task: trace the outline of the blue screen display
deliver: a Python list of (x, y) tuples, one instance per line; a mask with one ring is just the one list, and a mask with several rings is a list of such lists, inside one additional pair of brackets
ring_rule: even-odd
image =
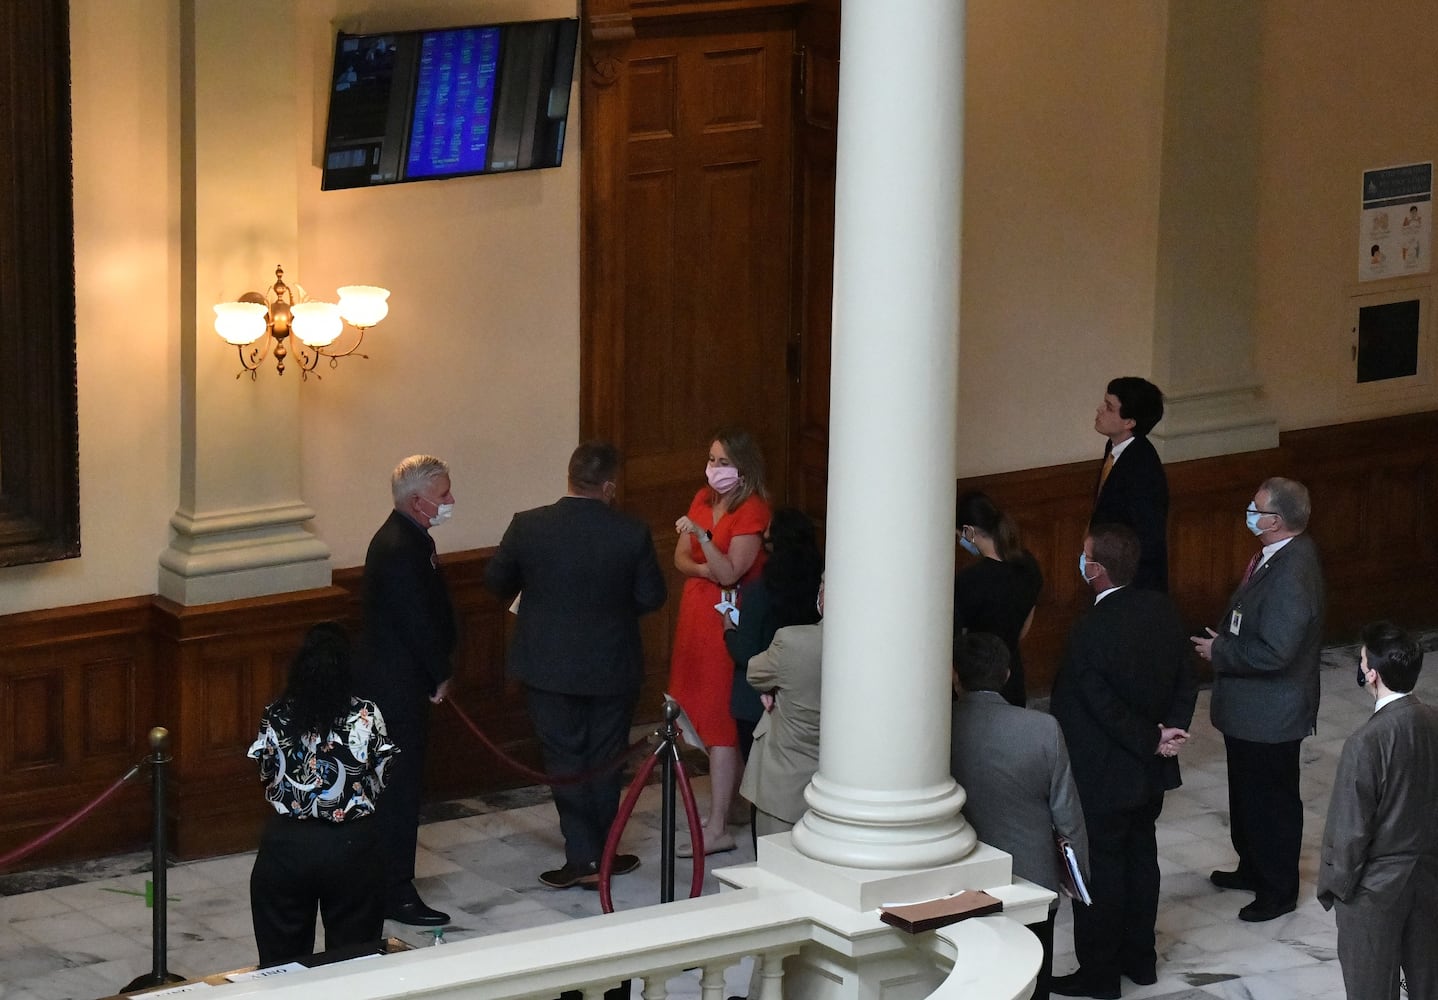
[(409, 143), (406, 172), (410, 178), (482, 172), (487, 168), (501, 30), (497, 27), (478, 27), (423, 33), (417, 71), (413, 120)]

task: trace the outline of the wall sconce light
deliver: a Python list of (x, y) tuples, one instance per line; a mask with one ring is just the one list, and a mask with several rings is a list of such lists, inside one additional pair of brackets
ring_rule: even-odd
[[(237, 348), (242, 366), (238, 378), (248, 371), (253, 381), (266, 356), (273, 351), (280, 376), (291, 351), (286, 342), (292, 333), (297, 345), (294, 352), (304, 381), (324, 356), (334, 368), (340, 358), (356, 353), (367, 330), (385, 318), (388, 312), (388, 289), (363, 285), (345, 286), (338, 289), (339, 304), (310, 301), (300, 285), (287, 285), (282, 281), (283, 268), (276, 266), (275, 281), (264, 293), (248, 292), (237, 301), (214, 305), (216, 334)], [(342, 351), (330, 349), (343, 332), (346, 322), (359, 332), (352, 346)]]

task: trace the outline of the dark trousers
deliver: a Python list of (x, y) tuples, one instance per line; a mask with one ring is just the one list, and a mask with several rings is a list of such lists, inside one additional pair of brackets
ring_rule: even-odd
[(1117, 983), (1123, 971), (1147, 972), (1156, 966), (1155, 931), (1159, 886), (1155, 825), (1163, 804), (1162, 794), (1129, 810), (1084, 813), (1089, 839), (1090, 891), (1093, 905), (1073, 904), (1075, 953), (1085, 975), (1097, 981)]
[[(526, 687), (528, 707), (542, 750), (546, 773), (553, 776), (576, 775), (615, 761), (626, 750), (636, 693), (613, 696), (594, 696), (563, 694)], [(583, 783), (555, 785), (551, 788), (565, 843), (567, 865), (592, 867), (600, 861), (605, 843), (616, 814), (623, 782), (621, 768), (617, 766)]]
[(265, 828), (250, 879), (250, 894), (253, 926), (261, 966), (277, 964), (313, 954), (316, 910), (324, 921), (326, 949), (377, 941), (383, 930), (382, 890), (377, 846), (378, 822), (372, 817), (337, 824), (319, 819), (297, 820), (275, 814)]
[(1256, 901), (1267, 904), (1285, 904), (1297, 901), (1303, 815), (1299, 786), (1299, 740), (1281, 743), (1257, 743), (1225, 736), (1229, 794), (1231, 839), (1238, 857), (1238, 871), (1256, 884)]
[(1053, 960), (1053, 935), (1057, 911), (1056, 907), (1049, 911), (1047, 919), (1040, 923), (1025, 925), (1038, 938), (1042, 947), (1042, 960), (1031, 1000), (1049, 1000)]
[(378, 703), (390, 738), (399, 750), (387, 765), (386, 782), (375, 817), (378, 824), (386, 902), (393, 906), (416, 899), (413, 884), (420, 810), (422, 802), (426, 749), (431, 704), (423, 690), (400, 688)]
[(1366, 1000), (1399, 1000), (1400, 967), (1407, 986), (1409, 1000), (1433, 1000), (1438, 997), (1438, 958), (1433, 945), (1434, 928), (1438, 926), (1438, 863), (1430, 858), (1419, 862), (1415, 870), (1400, 885), (1390, 882), (1379, 897), (1359, 887), (1347, 902), (1335, 901), (1333, 909), (1337, 927), (1337, 951), (1348, 997)]

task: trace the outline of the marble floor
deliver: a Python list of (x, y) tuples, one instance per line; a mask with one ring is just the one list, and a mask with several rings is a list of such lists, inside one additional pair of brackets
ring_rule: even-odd
[[(1168, 796), (1158, 832), (1163, 885), (1159, 919), (1159, 982), (1143, 989), (1125, 982), (1125, 998), (1176, 1000), (1326, 1000), (1343, 997), (1333, 920), (1313, 898), (1317, 855), (1331, 782), (1343, 740), (1371, 712), (1372, 700), (1354, 684), (1355, 648), (1327, 651), (1318, 733), (1303, 744), (1304, 845), (1301, 898), (1296, 912), (1264, 924), (1246, 924), (1235, 917), (1249, 894), (1218, 891), (1208, 883), (1207, 873), (1234, 861), (1228, 839), (1224, 758), (1221, 739), (1208, 723), (1208, 692), (1201, 692), (1190, 744), (1183, 752), (1184, 786)], [(150, 969), (151, 914), (143, 899), (150, 856), (138, 854), (0, 877), (0, 996), (9, 1000), (52, 1000), (106, 996)], [(545, 789), (521, 790), (439, 804), (429, 810), (419, 838), (418, 883), (424, 899), (454, 916), (443, 938), (452, 941), (600, 913), (598, 893), (577, 889), (550, 891), (536, 882), (537, 873), (562, 862), (562, 843)], [(174, 865), (170, 870), (169, 970), (186, 975), (205, 975), (255, 963), (247, 890), (252, 853)], [(615, 906), (624, 910), (659, 901), (659, 794), (653, 785), (644, 792), (622, 846), (645, 860), (639, 871), (614, 881)], [(1057, 928), (1055, 972), (1061, 974), (1074, 968), (1068, 907), (1063, 907)], [(1430, 653), (1418, 694), (1438, 704), (1438, 654)], [(430, 932), (390, 923), (385, 931), (419, 947), (435, 944)], [(722, 866), (754, 860), (746, 835), (736, 851), (710, 859)], [(728, 993), (744, 993), (749, 974), (743, 966), (731, 970)], [(697, 983), (674, 981), (673, 992), (698, 996)], [(679, 861), (676, 880), (683, 892), (689, 880), (688, 862)], [(719, 889), (711, 874), (704, 891)], [(705, 796), (705, 778), (695, 790)]]

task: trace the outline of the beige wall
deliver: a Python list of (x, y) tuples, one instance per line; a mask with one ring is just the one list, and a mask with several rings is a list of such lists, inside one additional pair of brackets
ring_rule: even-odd
[(1363, 170), (1438, 159), (1438, 6), (1425, 0), (1387, 0), (1359, 5), (1340, 0), (1264, 2), (1260, 126), (1263, 139), (1260, 182), (1257, 363), (1283, 429), (1305, 427), (1438, 407), (1438, 391), (1356, 407), (1342, 405), (1337, 388), (1350, 363), (1344, 303), (1357, 282), (1361, 177)]
[[(545, 501), (562, 489), (563, 462), (578, 430), (578, 97), (564, 167), (527, 174), (403, 185), (369, 191), (319, 192), (318, 148), (333, 17), (351, 31), (574, 14), (574, 0), (373, 3), (317, 0), (299, 5), (295, 141), (300, 259), (285, 267), (317, 297), (355, 279), (392, 287), (392, 316), (368, 336), (366, 353), (302, 387), (298, 427), (247, 426), (246, 433), (291, 435), (303, 464), (303, 493), (336, 566), (356, 565), (387, 506), (386, 473), (407, 452), (432, 450), (453, 462), (459, 511), (436, 538), (444, 551), (494, 544), (513, 510)], [(1110, 374), (1152, 372), (1167, 6), (1150, 0), (1098, 0), (1080, 5), (1034, 0), (969, 0), (959, 461), (964, 475), (1078, 460), (1097, 453), (1090, 415)], [(72, 0), (83, 558), (62, 563), (0, 570), (0, 613), (152, 593), (179, 495), (179, 326), (178, 15), (171, 0)], [(1438, 7), (1415, 0), (1355, 5), (1345, 0), (1268, 0), (1262, 15), (1256, 364), (1282, 429), (1438, 406), (1432, 394), (1357, 408), (1341, 406), (1336, 387), (1344, 367), (1343, 300), (1354, 282), (1359, 177), (1365, 168), (1433, 159), (1438, 148), (1438, 77), (1427, 71), (1438, 48)], [(217, 340), (214, 368), (234, 370)], [(244, 43), (262, 49), (263, 25)]]

